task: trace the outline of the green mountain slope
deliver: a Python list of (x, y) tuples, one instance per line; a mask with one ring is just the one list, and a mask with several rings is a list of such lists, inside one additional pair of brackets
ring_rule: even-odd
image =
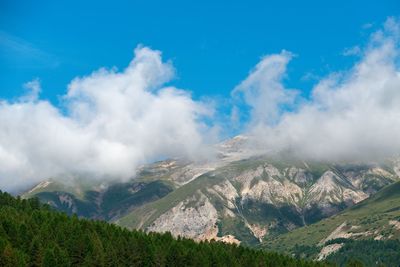
[(53, 207), (70, 215), (75, 214), (81, 217), (96, 219), (111, 220), (116, 217), (123, 216), (138, 207), (161, 198), (173, 191), (174, 187), (169, 182), (162, 180), (149, 180), (145, 181), (134, 180), (127, 182), (120, 182), (109, 185), (104, 185), (99, 182), (89, 185), (80, 183), (80, 181), (73, 181), (73, 186), (61, 183), (54, 180), (50, 180), (43, 182), (25, 194), (23, 194), (23, 198), (38, 197), (43, 203), (47, 203)]
[(352, 164), (339, 164), (319, 162), (307, 162), (280, 157), (259, 156), (239, 160), (236, 155), (205, 163), (191, 163), (174, 160), (161, 161), (143, 167), (131, 181), (103, 184), (99, 182), (90, 184), (80, 181), (63, 184), (54, 180), (45, 181), (26, 193), (24, 197), (36, 196), (43, 202), (69, 214), (76, 214), (82, 217), (107, 220), (131, 229), (141, 229), (146, 231), (163, 232), (169, 231), (175, 236), (182, 236), (199, 240), (209, 240), (213, 239), (253, 246), (258, 244), (262, 241), (333, 215), (350, 206), (372, 195), (381, 188), (398, 180), (396, 165), (386, 163)]
[(400, 266), (400, 240), (374, 240), (370, 239), (366, 240), (351, 240), (347, 239), (343, 244), (343, 246), (336, 252), (329, 255), (326, 259), (327, 261), (335, 263), (340, 266), (347, 266), (347, 264), (353, 260), (356, 260), (366, 266)]
[(115, 220), (118, 225), (134, 229), (138, 228), (151, 231), (170, 231), (175, 235), (181, 235), (197, 239), (218, 239), (226, 237), (234, 237), (237, 242), (243, 242), (248, 245), (256, 245), (264, 238), (269, 238), (320, 220), (338, 212), (369, 196), (384, 186), (393, 183), (398, 178), (390, 168), (364, 164), (353, 165), (295, 161), (274, 159), (263, 157), (257, 157), (233, 162), (206, 173), (178, 188), (163, 198), (147, 204)]
[(75, 216), (71, 217), (42, 206), (36, 199), (25, 200), (17, 199), (5, 193), (0, 192), (0, 266), (91, 266), (272, 266), (327, 266), (327, 264), (295, 259), (287, 256), (216, 242), (207, 242), (197, 243), (188, 239), (175, 239), (169, 234), (146, 233), (139, 231), (130, 231), (104, 222), (79, 219)]
[[(284, 251), (300, 255), (304, 254), (309, 257), (315, 257), (324, 258), (328, 255), (338, 250), (341, 254), (345, 249), (349, 249), (359, 246), (359, 244), (369, 244), (370, 240), (400, 240), (400, 181), (384, 188), (372, 197), (363, 201), (356, 205), (336, 215), (313, 224), (296, 229), (290, 232), (268, 240), (264, 241), (262, 247), (279, 251)], [(384, 243), (376, 243), (380, 246), (384, 246)], [(350, 241), (355, 239), (357, 242)]]

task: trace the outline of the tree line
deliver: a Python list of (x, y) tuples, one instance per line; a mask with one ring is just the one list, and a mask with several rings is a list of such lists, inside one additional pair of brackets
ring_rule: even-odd
[(48, 267), (61, 266), (230, 266), (263, 266), (267, 267), (292, 266), (306, 267), (319, 266), (331, 266), (327, 263), (310, 261), (276, 253), (252, 249), (246, 247), (212, 241), (196, 243), (192, 240), (179, 237), (175, 238), (169, 233), (147, 233), (135, 230), (131, 231), (106, 222), (83, 219), (52, 210), (48, 205), (41, 204), (38, 199), (21, 199), (0, 191), (0, 266), (44, 266)]

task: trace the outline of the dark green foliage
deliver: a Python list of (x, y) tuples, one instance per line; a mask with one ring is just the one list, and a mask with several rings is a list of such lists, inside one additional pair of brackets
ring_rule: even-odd
[(326, 241), (324, 245), (327, 246), (327, 245), (336, 244), (341, 244), (349, 242), (353, 242), (352, 241), (351, 239), (343, 238), (336, 238), (334, 239), (333, 239)]
[[(324, 246), (335, 244), (343, 244), (343, 246), (335, 253), (329, 255), (326, 259), (326, 261), (334, 263), (340, 266), (350, 266), (354, 267), (363, 266), (400, 266), (400, 240), (355, 240), (343, 238), (337, 238), (325, 242)], [(297, 258), (313, 259), (317, 256), (321, 249), (321, 247), (317, 246), (295, 245), (292, 252)]]
[(346, 265), (346, 267), (364, 267), (364, 264), (359, 260), (355, 259), (351, 259)]
[(154, 181), (147, 183), (142, 182), (124, 183), (116, 184), (108, 187), (106, 191), (102, 194), (95, 191), (86, 191), (83, 198), (81, 199), (71, 193), (59, 191), (40, 192), (34, 195), (43, 203), (51, 203), (51, 206), (69, 215), (76, 214), (80, 217), (109, 220), (115, 217), (119, 217), (128, 212), (146, 203), (154, 201), (163, 197), (173, 191), (172, 187), (161, 181)]
[[(338, 252), (327, 257), (327, 260), (337, 263), (340, 266), (400, 266), (400, 241), (398, 240), (347, 240), (342, 248)], [(336, 240), (337, 244), (340, 240)]]
[(296, 245), (298, 244), (296, 244), (293, 249), (293, 254), (298, 258), (303, 258), (312, 259), (320, 252), (320, 248), (316, 246)]
[(284, 223), (291, 223), (297, 226), (303, 226), (303, 223), (300, 217), (301, 215), (296, 211), (294, 207), (287, 205), (280, 207), (271, 204), (259, 202), (249, 199), (242, 203), (238, 203), (242, 208), (242, 212), (245, 217), (253, 221), (258, 222), (267, 222), (276, 220), (276, 221)]
[[(343, 244), (343, 247), (335, 253), (329, 255), (326, 259), (326, 261), (339, 266), (350, 266), (354, 267), (363, 266), (400, 266), (400, 240), (375, 240), (371, 239), (367, 240), (355, 240), (343, 238), (337, 238), (325, 242), (324, 246), (335, 244)], [(297, 258), (308, 259), (315, 259), (318, 254), (321, 250), (321, 246), (316, 246), (294, 245), (292, 252)]]
[(275, 266), (327, 266), (327, 264), (307, 261), (286, 256), (271, 252), (267, 252), (234, 245), (229, 245), (218, 242), (203, 242), (197, 243), (189, 239), (174, 238), (168, 233), (164, 234), (152, 233), (147, 234), (141, 231), (131, 231), (105, 222), (80, 219), (76, 216), (69, 217), (65, 214), (53, 211), (47, 206), (41, 206), (37, 199), (22, 200), (0, 192), (0, 266), (158, 266)]
[[(148, 183), (136, 183), (116, 184), (109, 187), (105, 193), (102, 200), (101, 209), (102, 214), (105, 219), (109, 219), (119, 214), (121, 210), (125, 211), (139, 206), (145, 203), (154, 201), (163, 197), (172, 191), (171, 187), (160, 181), (156, 181)], [(116, 211), (116, 207), (119, 209)]]
[[(98, 209), (94, 203), (88, 201), (84, 201), (79, 199), (72, 194), (71, 193), (54, 191), (55, 192), (41, 192), (35, 195), (41, 202), (46, 203), (52, 203), (52, 206), (56, 207), (58, 210), (70, 215), (77, 213), (78, 215), (88, 217), (88, 218), (93, 217), (98, 213)], [(61, 201), (59, 196), (62, 196), (70, 201)], [(71, 202), (74, 206), (74, 209), (70, 208), (72, 207)]]

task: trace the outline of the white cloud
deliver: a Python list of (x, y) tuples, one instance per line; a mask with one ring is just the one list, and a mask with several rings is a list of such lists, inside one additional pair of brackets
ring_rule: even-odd
[(41, 87), (39, 79), (35, 79), (31, 81), (24, 84), (24, 88), (28, 90), (28, 92), (19, 99), (23, 102), (27, 101), (28, 102), (32, 102), (37, 101), (41, 91)]
[(353, 46), (355, 47), (347, 48), (342, 52), (342, 55), (347, 56), (359, 56), (361, 53), (362, 52), (360, 47), (358, 46)]
[[(24, 85), (30, 92), (15, 102), (0, 101), (0, 189), (10, 190), (40, 181), (49, 177), (64, 177), (68, 174), (94, 178), (127, 178), (134, 174), (137, 166), (163, 157), (181, 156), (195, 159), (209, 156), (209, 147), (216, 139), (216, 130), (230, 126), (239, 127), (247, 117), (243, 115), (242, 105), (233, 106), (231, 114), (224, 116), (221, 125), (208, 126), (204, 123), (214, 117), (214, 101), (193, 101), (189, 92), (163, 85), (174, 77), (174, 70), (171, 63), (162, 61), (160, 52), (139, 46), (135, 51), (135, 57), (126, 69), (119, 71), (115, 69), (101, 69), (85, 77), (76, 78), (69, 84), (67, 93), (62, 97), (65, 111), (38, 97), (41, 90), (38, 79)], [(367, 46), (359, 49), (359, 61), (349, 70), (330, 74), (315, 85), (309, 98), (303, 100), (297, 90), (284, 86), (287, 65), (294, 55), (284, 50), (279, 54), (265, 56), (250, 73), (232, 92), (235, 99), (241, 96), (251, 111), (246, 130), (256, 148), (265, 151), (287, 151), (302, 158), (325, 160), (360, 160), (385, 157), (400, 153), (400, 98), (399, 43), (400, 23), (390, 17), (381, 30), (373, 33)]]
[[(362, 51), (361, 59), (350, 70), (338, 73), (333, 73), (320, 81), (313, 89), (310, 99), (300, 104), (281, 108), (280, 104), (290, 99), (292, 90), (284, 88), (279, 78), (283, 76), (286, 65), (290, 58), (281, 54), (265, 57), (258, 66), (262, 66), (273, 59), (279, 63), (259, 75), (254, 75), (258, 72), (259, 67), (243, 82), (239, 85), (249, 106), (254, 110), (252, 120), (264, 122), (255, 126), (251, 123), (248, 130), (258, 148), (262, 146), (265, 150), (282, 151), (289, 151), (293, 155), (309, 158), (324, 160), (364, 160), (380, 158), (400, 154), (400, 83), (399, 60), (399, 23), (390, 17), (385, 24), (383, 29), (373, 34), (369, 43)], [(277, 114), (281, 114), (275, 124), (268, 124), (269, 119), (276, 120)]]
[(172, 87), (161, 87), (173, 78), (174, 70), (171, 64), (162, 62), (160, 52), (144, 47), (138, 47), (135, 51), (135, 57), (124, 71), (101, 69), (88, 76), (74, 79), (68, 86), (68, 91), (63, 98), (66, 111), (62, 111), (47, 101), (38, 99), (40, 88), (39, 81), (35, 80), (25, 85), (31, 91), (16, 102), (0, 101), (0, 189), (10, 190), (40, 181), (51, 176), (61, 177), (67, 174), (98, 178), (126, 178), (132, 176), (138, 165), (163, 157), (185, 156), (193, 159), (208, 155), (208, 148), (205, 141), (214, 138), (207, 135), (209, 127), (201, 122), (203, 117), (212, 115), (212, 111), (206, 104), (192, 100), (189, 92)]
[(242, 94), (246, 103), (251, 107), (251, 123), (253, 126), (274, 124), (280, 117), (283, 106), (292, 104), (297, 94), (297, 91), (285, 88), (282, 83), (285, 73), (287, 64), (293, 56), (292, 54), (286, 51), (282, 51), (280, 54), (265, 56), (250, 73), (248, 77), (235, 88), (232, 94), (235, 96)]

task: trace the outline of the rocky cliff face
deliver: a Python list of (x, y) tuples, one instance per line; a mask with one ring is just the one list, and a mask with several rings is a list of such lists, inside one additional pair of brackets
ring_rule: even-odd
[[(239, 241), (254, 244), (269, 236), (273, 236), (290, 231), (295, 228), (309, 224), (330, 216), (369, 197), (382, 187), (396, 181), (398, 177), (394, 170), (385, 165), (371, 164), (348, 165), (295, 162), (278, 162), (262, 157), (232, 162), (201, 175), (169, 194), (167, 199), (161, 199), (120, 218), (115, 222), (121, 225), (134, 228), (139, 227), (148, 231), (169, 231), (174, 234), (188, 237), (200, 240), (221, 238), (228, 235)], [(140, 225), (136, 224), (137, 218), (147, 213), (156, 214), (140, 221)], [(177, 204), (170, 203), (173, 199)]]
[(320, 221), (306, 227), (302, 227), (281, 235), (267, 239), (259, 246), (271, 250), (284, 252), (300, 256), (305, 256), (311, 259), (322, 260), (334, 253), (350, 242), (355, 241), (363, 241), (374, 240), (400, 240), (400, 182), (396, 182), (385, 187), (371, 197), (336, 215)]
[(26, 196), (39, 196), (42, 200), (59, 209), (85, 217), (109, 220), (126, 227), (161, 232), (170, 231), (175, 237), (179, 235), (200, 240), (214, 239), (237, 243), (256, 244), (266, 238), (273, 237), (330, 216), (371, 196), (381, 188), (399, 179), (400, 161), (393, 160), (382, 163), (344, 164), (300, 161), (282, 157), (260, 156), (245, 147), (246, 137), (240, 136), (218, 146), (219, 152), (213, 161), (197, 163), (169, 159), (142, 167), (132, 181), (105, 185), (77, 186), (72, 190), (50, 181), (45, 182), (28, 192)]

